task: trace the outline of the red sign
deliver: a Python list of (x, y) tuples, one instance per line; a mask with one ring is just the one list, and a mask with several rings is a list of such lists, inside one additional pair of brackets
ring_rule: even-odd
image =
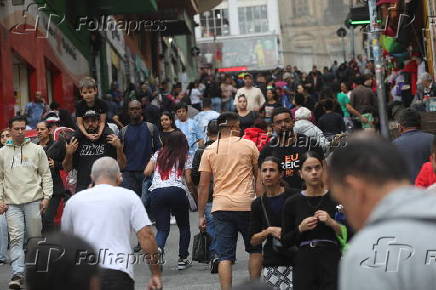
[(217, 70), (220, 72), (224, 72), (241, 71), (246, 71), (248, 70), (246, 66), (235, 66), (237, 67), (221, 68)]

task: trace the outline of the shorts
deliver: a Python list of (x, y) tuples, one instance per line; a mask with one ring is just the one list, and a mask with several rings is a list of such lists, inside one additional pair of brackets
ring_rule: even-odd
[(216, 243), (216, 247), (215, 251), (219, 261), (230, 261), (234, 262), (236, 259), (236, 250), (239, 231), (241, 233), (244, 241), (245, 251), (251, 254), (254, 253), (262, 253), (262, 249), (261, 245), (256, 246), (252, 246), (250, 242), (249, 224), (250, 212), (232, 211), (216, 211), (212, 213), (215, 225)]

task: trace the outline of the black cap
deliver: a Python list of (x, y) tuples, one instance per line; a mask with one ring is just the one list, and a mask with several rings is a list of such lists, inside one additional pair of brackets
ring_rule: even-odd
[(97, 119), (99, 118), (99, 114), (95, 111), (93, 110), (89, 110), (88, 112), (87, 110), (83, 116), (83, 119), (88, 118), (93, 118)]

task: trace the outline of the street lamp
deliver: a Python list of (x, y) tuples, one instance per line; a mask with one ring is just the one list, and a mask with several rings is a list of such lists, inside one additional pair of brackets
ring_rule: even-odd
[(341, 27), (336, 32), (337, 36), (342, 39), (343, 54), (344, 62), (346, 62), (346, 53), (345, 42), (345, 38), (347, 35), (347, 30), (345, 28)]

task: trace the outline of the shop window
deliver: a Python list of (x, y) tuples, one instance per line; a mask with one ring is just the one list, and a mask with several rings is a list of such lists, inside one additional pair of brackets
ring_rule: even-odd
[(310, 15), (310, 11), (309, 4), (307, 0), (296, 0), (294, 1), (293, 10), (293, 15), (296, 17), (308, 16)]
[(200, 14), (200, 19), (201, 33), (202, 37), (207, 37), (226, 36), (230, 34), (228, 9), (214, 9), (216, 10), (211, 10)]
[(261, 6), (241, 7), (238, 8), (238, 12), (240, 31), (241, 34), (245, 34), (262, 33), (268, 31), (268, 27), (267, 6), (265, 5), (259, 5)]

